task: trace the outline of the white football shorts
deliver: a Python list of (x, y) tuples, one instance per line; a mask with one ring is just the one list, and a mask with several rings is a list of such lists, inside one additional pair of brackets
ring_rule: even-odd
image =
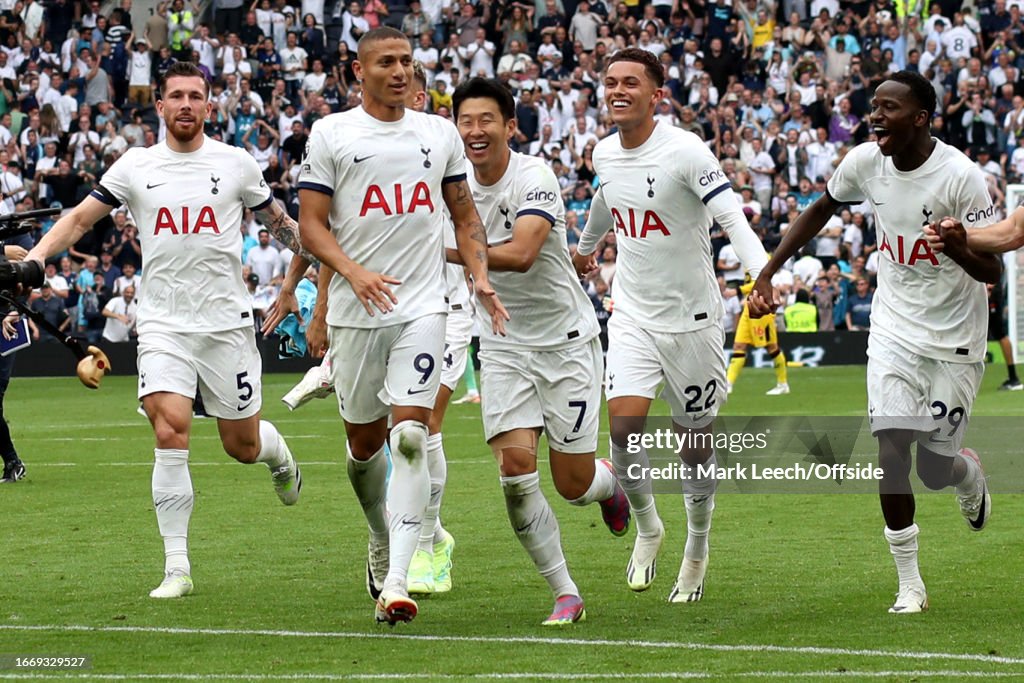
[(247, 418), (259, 413), (262, 405), (262, 360), (256, 345), (254, 327), (247, 327), (209, 333), (147, 332), (139, 336), (138, 359), (138, 398), (158, 392), (170, 392), (191, 398), (195, 397), (197, 386), (201, 389), (206, 410), (213, 417), (236, 420)]
[(601, 400), (602, 353), (599, 338), (587, 342), (555, 350), (481, 350), (481, 398), (485, 438), (489, 441), (497, 435), (519, 428), (542, 428), (546, 431), (551, 449), (568, 454), (592, 454), (597, 448)]
[(405, 323), (379, 328), (328, 327), (332, 373), (341, 416), (346, 422), (366, 425), (390, 414), (391, 405), (433, 408), (442, 372), (446, 319), (444, 312), (424, 316)]
[(701, 428), (711, 423), (726, 400), (726, 363), (722, 350), (725, 336), (720, 323), (689, 332), (671, 333), (649, 331), (622, 314), (612, 314), (608, 326), (609, 345), (606, 359), (605, 392), (607, 400), (628, 395), (655, 399), (658, 385), (665, 382), (661, 395), (671, 407), (673, 421), (684, 428)]
[(468, 351), (472, 336), (473, 316), (469, 304), (461, 304), (462, 308), (451, 307), (449, 311), (446, 326), (441, 380), (441, 384), (454, 391), (464, 374), (468, 356)]
[(954, 456), (961, 450), (973, 403), (980, 387), (984, 371), (984, 363), (953, 363), (924, 357), (913, 353), (883, 338), (872, 335), (869, 339), (867, 373), (868, 409), (872, 435), (889, 428), (918, 431), (918, 443), (928, 450), (941, 455)]

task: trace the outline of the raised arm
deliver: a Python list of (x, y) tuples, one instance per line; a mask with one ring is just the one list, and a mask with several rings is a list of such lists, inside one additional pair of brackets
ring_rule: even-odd
[(753, 314), (759, 316), (769, 314), (777, 308), (779, 302), (775, 301), (771, 279), (784, 263), (819, 233), (829, 219), (841, 205), (826, 191), (790, 225), (783, 239), (757, 278), (747, 304)]
[(111, 206), (90, 195), (85, 198), (68, 214), (60, 218), (35, 246), (27, 253), (26, 260), (36, 260), (42, 265), (47, 258), (67, 250), (81, 239), (93, 226), (98, 221), (111, 212)]

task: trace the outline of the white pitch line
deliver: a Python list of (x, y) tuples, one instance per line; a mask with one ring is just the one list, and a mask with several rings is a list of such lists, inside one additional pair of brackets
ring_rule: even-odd
[[(49, 463), (32, 461), (32, 468), (43, 467), (75, 467), (79, 466), (88, 467), (152, 467), (154, 463), (145, 461), (131, 462), (91, 462), (85, 463), (55, 462)], [(238, 467), (239, 463), (232, 460), (226, 460), (222, 462), (200, 462), (192, 461), (188, 463), (190, 467), (223, 466)], [(446, 464), (493, 464), (493, 458), (482, 458), (478, 459), (456, 459), (446, 460)], [(345, 466), (343, 461), (309, 461), (303, 460), (298, 463), (302, 466)]]
[(903, 677), (918, 678), (1008, 678), (1024, 676), (1024, 672), (990, 672), (943, 670), (894, 670), (882, 671), (825, 670), (821, 671), (751, 671), (722, 673), (696, 672), (603, 672), (597, 673), (575, 672), (526, 672), (459, 674), (413, 673), (347, 674), (314, 673), (300, 674), (189, 674), (185, 673), (133, 674), (96, 674), (81, 672), (51, 673), (0, 673), (0, 679), (17, 680), (155, 680), (200, 681), (234, 680), (251, 681), (301, 681), (312, 680), (335, 681), (448, 680), (704, 680), (745, 678), (749, 679), (850, 678), (858, 679)]
[(815, 646), (785, 646), (761, 644), (721, 644), (686, 642), (538, 637), (530, 636), (454, 636), (419, 634), (382, 634), (351, 632), (275, 630), (265, 629), (225, 629), (201, 628), (124, 626), (50, 625), (0, 624), (0, 631), (84, 632), (105, 633), (138, 633), (184, 635), (289, 637), (298, 638), (409, 640), (443, 642), (550, 645), (555, 646), (563, 645), (652, 649), (673, 649), (702, 651), (800, 654), (846, 656), (906, 660), (938, 660), (976, 662), (995, 664), (1024, 665), (1024, 658), (965, 653), (896, 651)]

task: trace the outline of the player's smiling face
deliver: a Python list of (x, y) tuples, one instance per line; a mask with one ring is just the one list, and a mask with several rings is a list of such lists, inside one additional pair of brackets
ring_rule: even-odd
[(908, 85), (893, 81), (886, 81), (877, 88), (871, 103), (872, 108), (869, 117), (871, 128), (877, 139), (879, 150), (886, 156), (899, 155), (907, 149), (916, 136), (916, 128), (928, 125), (929, 115), (917, 103)]
[(355, 76), (363, 82), (364, 93), (388, 108), (404, 107), (406, 95), (413, 78), (413, 60), (411, 48), (407, 40), (389, 38), (373, 42), (364, 49), (354, 63)]
[(604, 78), (605, 92), (605, 102), (615, 124), (621, 128), (634, 126), (652, 116), (655, 105), (662, 97), (662, 92), (647, 74), (642, 63), (627, 61), (620, 61), (614, 63), (608, 68)]
[(504, 121), (498, 104), (493, 98), (478, 97), (465, 99), (460, 105), (457, 123), (458, 129), (464, 143), (466, 156), (474, 166), (487, 166), (503, 160), (508, 149), (508, 143), (516, 128), (515, 120)]
[(212, 106), (208, 100), (204, 80), (197, 76), (175, 76), (168, 79), (164, 88), (163, 98), (157, 102), (158, 113), (164, 118), (169, 133), (182, 142), (190, 141), (202, 134), (205, 120), (209, 117)]

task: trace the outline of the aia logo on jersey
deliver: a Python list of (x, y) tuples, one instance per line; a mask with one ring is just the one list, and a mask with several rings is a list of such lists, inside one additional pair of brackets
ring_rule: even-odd
[(881, 242), (878, 249), (880, 253), (888, 253), (890, 259), (902, 265), (914, 266), (920, 261), (926, 261), (935, 266), (939, 266), (938, 259), (931, 250), (926, 240), (922, 238), (917, 238), (912, 245), (908, 245), (909, 240), (905, 240), (902, 235), (897, 235), (894, 242), (890, 242), (888, 235), (883, 232)]
[[(154, 235), (159, 236), (163, 230), (168, 230), (172, 235), (198, 234), (205, 229), (210, 230), (215, 234), (220, 234), (219, 228), (214, 211), (210, 206), (202, 206), (198, 212), (192, 213), (187, 205), (173, 209), (161, 207), (158, 212), (155, 224)], [(177, 215), (171, 211), (178, 211)]]
[(669, 236), (670, 232), (656, 211), (645, 209), (641, 214), (639, 209), (628, 208), (623, 212), (616, 208), (611, 208), (611, 214), (613, 219), (615, 232), (628, 237), (644, 239), (648, 238), (649, 233), (658, 232), (665, 236)]
[[(424, 208), (431, 213), (435, 211), (430, 194), (429, 186), (425, 182), (419, 181), (409, 193), (404, 192), (401, 184), (395, 183), (391, 189), (385, 189), (378, 185), (370, 185), (365, 193), (359, 216), (364, 217), (372, 210), (378, 210), (383, 212), (385, 216), (398, 215), (413, 213), (419, 208)], [(404, 200), (407, 194), (409, 201)]]

